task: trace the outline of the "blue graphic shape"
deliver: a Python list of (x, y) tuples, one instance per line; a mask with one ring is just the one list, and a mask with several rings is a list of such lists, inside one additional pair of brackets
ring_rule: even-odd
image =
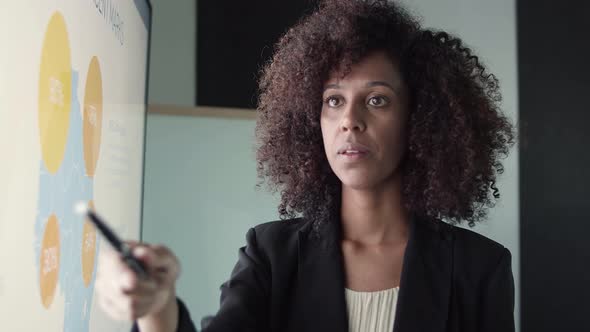
[(39, 286), (40, 264), (40, 250), (46, 224), (50, 215), (55, 214), (58, 221), (60, 248), (58, 284), (65, 299), (64, 326), (64, 332), (88, 332), (99, 249), (99, 240), (95, 239), (95, 255), (93, 271), (88, 287), (84, 283), (82, 269), (82, 255), (84, 218), (74, 213), (74, 205), (80, 201), (89, 202), (93, 196), (93, 179), (86, 175), (85, 168), (83, 145), (83, 121), (80, 111), (80, 103), (77, 95), (78, 85), (78, 72), (72, 70), (72, 94), (69, 129), (63, 161), (56, 174), (50, 174), (41, 159), (38, 204), (38, 209), (35, 224), (35, 239), (34, 246), (36, 254), (37, 279)]

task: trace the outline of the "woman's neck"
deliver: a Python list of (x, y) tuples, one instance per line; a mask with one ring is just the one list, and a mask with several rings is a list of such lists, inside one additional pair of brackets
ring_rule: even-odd
[(343, 235), (343, 240), (350, 241), (363, 245), (370, 246), (401, 243), (407, 241), (409, 226), (409, 214), (403, 206), (401, 188), (401, 180), (399, 176), (394, 176), (377, 188), (369, 190), (358, 190), (342, 185), (342, 192), (341, 219)]

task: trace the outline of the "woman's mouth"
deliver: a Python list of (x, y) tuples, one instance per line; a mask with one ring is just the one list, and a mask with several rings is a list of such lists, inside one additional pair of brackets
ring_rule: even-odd
[(341, 156), (345, 158), (347, 159), (345, 160), (359, 160), (365, 157), (365, 156), (369, 153), (356, 150), (347, 150), (339, 154)]
[(342, 157), (348, 161), (355, 161), (360, 160), (366, 157), (369, 153), (369, 149), (365, 146), (361, 144), (357, 143), (346, 143), (338, 149), (338, 155)]

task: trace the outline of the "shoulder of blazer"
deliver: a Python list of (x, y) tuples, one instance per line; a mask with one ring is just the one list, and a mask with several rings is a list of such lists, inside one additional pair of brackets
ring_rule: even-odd
[(444, 242), (450, 241), (455, 261), (486, 269), (495, 268), (499, 262), (507, 256), (511, 256), (510, 251), (501, 244), (487, 237), (472, 230), (448, 223), (436, 218), (428, 219), (424, 218), (417, 220), (416, 227), (421, 234), (426, 234), (426, 241), (434, 241), (438, 239), (444, 240)]
[(276, 220), (259, 224), (253, 227), (259, 243), (263, 243), (271, 241), (272, 242), (279, 240), (286, 240), (292, 237), (297, 237), (299, 231), (306, 230), (310, 226), (310, 222), (309, 222), (303, 218), (292, 218), (294, 219)]
[(456, 263), (466, 266), (470, 266), (474, 273), (478, 270), (485, 275), (497, 269), (499, 264), (505, 261), (510, 261), (511, 257), (510, 251), (501, 244), (487, 237), (472, 230), (453, 225), (449, 225), (453, 235), (453, 250)]
[(293, 255), (297, 255), (299, 245), (298, 241), (300, 232), (307, 232), (311, 227), (311, 222), (303, 218), (295, 218), (291, 219), (271, 221), (257, 225), (251, 229), (256, 239), (256, 245), (260, 251), (264, 253), (271, 262), (277, 259), (283, 260)]
[(497, 255), (502, 252), (505, 248), (503, 245), (483, 235), (472, 230), (453, 225), (449, 225), (452, 230), (455, 244), (455, 250), (473, 250), (485, 255), (486, 254)]

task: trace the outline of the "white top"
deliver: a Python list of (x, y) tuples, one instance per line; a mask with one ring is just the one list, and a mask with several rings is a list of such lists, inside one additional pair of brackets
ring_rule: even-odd
[(359, 332), (363, 331), (382, 332), (392, 332), (394, 323), (397, 301), (399, 290), (399, 286), (397, 287), (379, 291), (369, 292), (363, 292), (355, 291), (345, 288), (345, 296), (348, 310), (349, 328), (349, 332)]

